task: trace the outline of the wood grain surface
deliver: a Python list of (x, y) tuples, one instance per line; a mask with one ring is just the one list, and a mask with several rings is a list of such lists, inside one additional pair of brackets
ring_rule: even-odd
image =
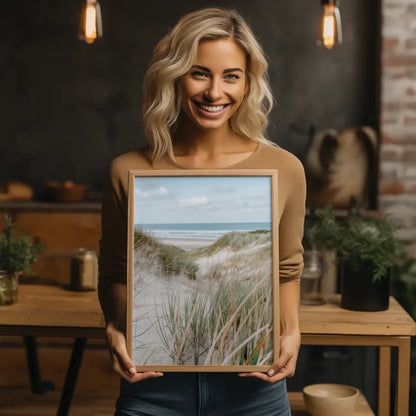
[(352, 311), (340, 308), (340, 295), (331, 295), (326, 304), (313, 306), (301, 305), (300, 312), (300, 325), (302, 334), (324, 334), (365, 335), (393, 335), (412, 336), (416, 335), (416, 324), (410, 316), (393, 297), (390, 297), (390, 306), (388, 310), (379, 312), (366, 312)]

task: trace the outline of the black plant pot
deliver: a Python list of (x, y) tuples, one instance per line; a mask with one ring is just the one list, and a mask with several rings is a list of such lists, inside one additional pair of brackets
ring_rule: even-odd
[(373, 282), (372, 266), (366, 265), (357, 270), (353, 269), (347, 264), (342, 264), (340, 269), (341, 275), (341, 307), (346, 309), (360, 311), (381, 311), (389, 309), (390, 282), (390, 269), (387, 275)]

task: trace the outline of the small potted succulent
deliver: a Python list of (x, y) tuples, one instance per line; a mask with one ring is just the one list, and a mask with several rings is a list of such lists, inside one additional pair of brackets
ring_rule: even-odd
[(14, 238), (14, 224), (9, 216), (4, 216), (5, 224), (2, 235), (0, 233), (0, 306), (15, 303), (17, 300), (17, 292), (19, 276), (24, 272), (31, 273), (30, 265), (37, 260), (37, 256), (43, 249), (43, 245), (33, 243), (29, 237), (25, 236), (18, 239)]
[(325, 207), (323, 211), (317, 214), (314, 223), (312, 236), (316, 244), (336, 252), (340, 269), (341, 281), (341, 307), (352, 310), (377, 311), (388, 309), (389, 305), (390, 283), (390, 276), (392, 268), (401, 257), (403, 245), (396, 235), (396, 227), (387, 217), (383, 218), (368, 217), (357, 215), (341, 218), (337, 218), (333, 213), (331, 207)]

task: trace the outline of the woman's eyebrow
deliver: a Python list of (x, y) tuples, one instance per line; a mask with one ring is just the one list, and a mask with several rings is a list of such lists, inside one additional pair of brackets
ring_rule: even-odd
[[(224, 70), (223, 73), (227, 73), (238, 72), (244, 73), (244, 72), (241, 68), (235, 67), (237, 68), (229, 68)], [(212, 71), (208, 68), (200, 65), (193, 65), (192, 68), (197, 68), (206, 72), (210, 72), (209, 73)]]
[(223, 73), (239, 72), (243, 73), (244, 71), (240, 68), (236, 67), (238, 68), (229, 68), (224, 70)]
[(197, 68), (202, 70), (206, 72), (210, 72), (212, 71), (208, 68), (200, 65), (193, 65), (192, 68)]

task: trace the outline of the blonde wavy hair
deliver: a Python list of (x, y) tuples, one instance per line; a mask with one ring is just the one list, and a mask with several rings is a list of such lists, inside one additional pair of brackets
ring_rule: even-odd
[(228, 9), (216, 8), (207, 8), (190, 13), (182, 17), (178, 22), (157, 45), (154, 50), (152, 61), (145, 75), (143, 85), (143, 117), (146, 135), (152, 148), (152, 160), (156, 161), (165, 156), (175, 161), (172, 144), (172, 135), (177, 127), (181, 108), (181, 92), (178, 84), (181, 77), (189, 71), (196, 60), (198, 46), (201, 41), (227, 38), (232, 39), (244, 50), (247, 58), (247, 71), (248, 91), (238, 110), (234, 113), (229, 122), (232, 130), (237, 134), (255, 141), (271, 143), (265, 136), (265, 131), (268, 124), (268, 117), (273, 105), (273, 96), (268, 82), (267, 69), (268, 65), (262, 48), (247, 23), (237, 11)]

